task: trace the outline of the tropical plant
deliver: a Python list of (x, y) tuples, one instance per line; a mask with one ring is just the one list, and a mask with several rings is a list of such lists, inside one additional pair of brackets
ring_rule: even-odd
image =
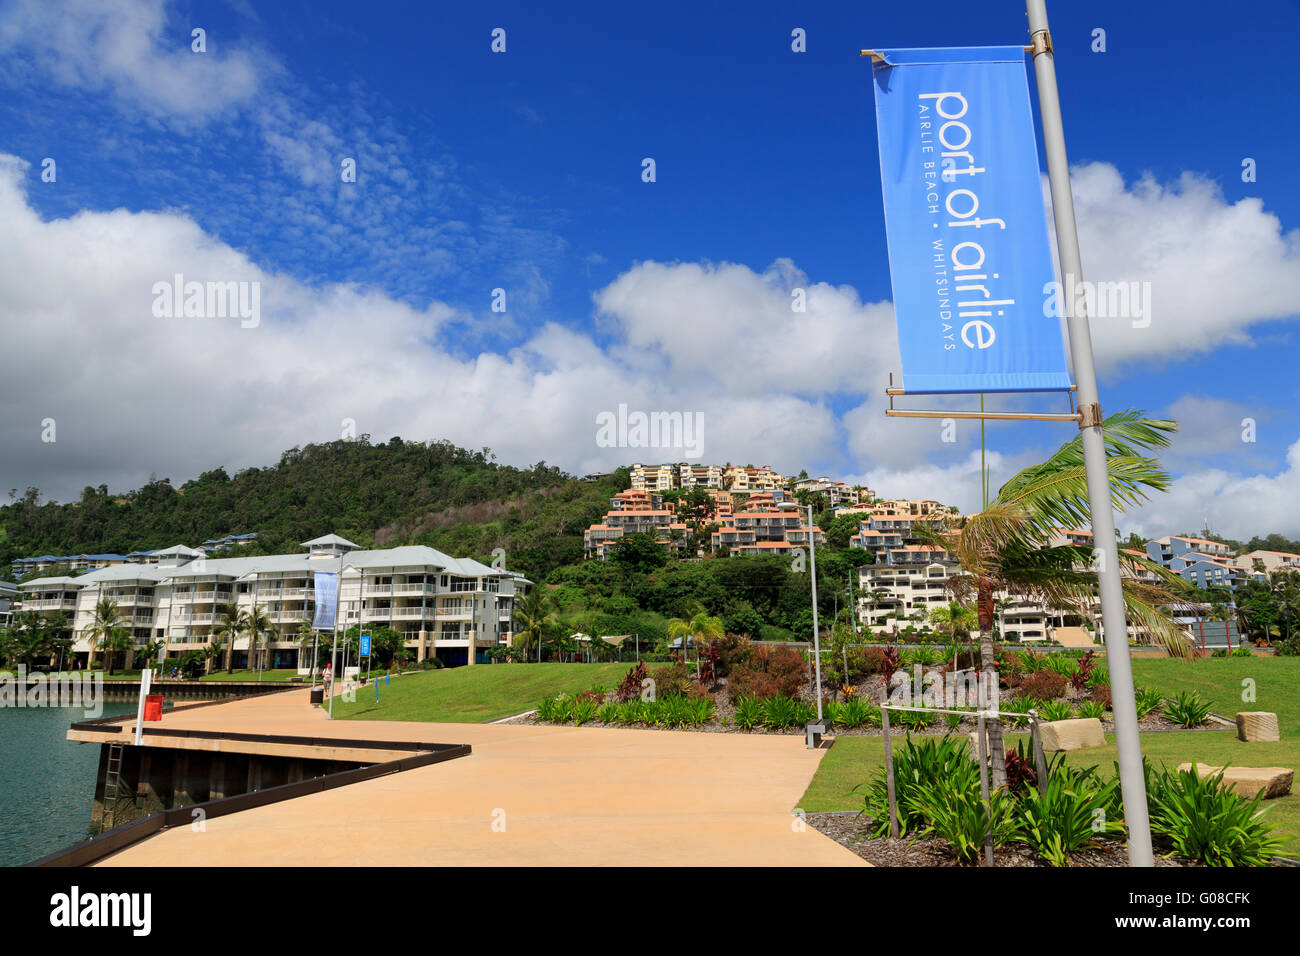
[(1272, 834), (1273, 828), (1264, 821), (1260, 805), (1262, 793), (1246, 801), (1224, 784), (1222, 771), (1204, 778), (1195, 770), (1153, 771), (1148, 763), (1146, 769), (1150, 822), (1153, 838), (1179, 854), (1210, 866), (1267, 866), (1282, 846)]
[(523, 654), (525, 660), (540, 660), (542, 646), (548, 634), (553, 631), (558, 622), (549, 593), (539, 585), (533, 587), (515, 604), (513, 641)]
[(798, 725), (798, 713), (797, 702), (792, 698), (778, 694), (768, 698), (762, 702), (763, 715), (762, 720), (763, 726), (769, 730), (782, 730)]
[(1171, 721), (1184, 727), (1193, 727), (1204, 723), (1209, 711), (1209, 704), (1193, 692), (1180, 690), (1172, 702), (1165, 705), (1164, 712), (1165, 717)]
[[(946, 606), (932, 609), (929, 614), (929, 620), (936, 632), (950, 638), (955, 648), (963, 644), (970, 644), (972, 632), (980, 626), (978, 616), (972, 608), (958, 601), (952, 601)], [(952, 660), (954, 655), (946, 652), (945, 659)]]
[(725, 638), (725, 629), (720, 618), (706, 614), (701, 611), (687, 619), (679, 618), (671, 619), (668, 623), (668, 638), (670, 643), (681, 641), (682, 660), (686, 660), (688, 647), (695, 648), (695, 667), (697, 680), (700, 676), (700, 649), (705, 643)]
[(745, 731), (751, 731), (762, 724), (764, 715), (763, 703), (751, 697), (741, 697), (735, 704), (734, 721), (738, 729)]
[[(1003, 485), (995, 499), (978, 514), (968, 517), (956, 534), (919, 527), (916, 536), (947, 549), (974, 579), (980, 630), (981, 667), (989, 671), (994, 665), (995, 594), (1000, 591), (1022, 596), (1054, 608), (1072, 609), (1085, 618), (1091, 611), (1098, 587), (1091, 547), (1049, 545), (1052, 536), (1059, 527), (1078, 527), (1091, 521), (1081, 435), (1069, 441), (1046, 461), (1022, 470)], [(1126, 411), (1108, 417), (1101, 425), (1107, 458), (1111, 507), (1123, 510), (1146, 500), (1149, 492), (1168, 489), (1170, 476), (1143, 451), (1166, 446), (1177, 423), (1144, 419), (1138, 412)], [(1122, 580), (1127, 618), (1174, 654), (1186, 657), (1189, 645), (1179, 627), (1164, 610), (1187, 585), (1169, 570), (1120, 552), (1122, 563), (1139, 564), (1158, 578), (1153, 584), (1128, 575)], [(1000, 724), (995, 719), (988, 727), (995, 785), (1005, 782), (1004, 749)]]
[(1117, 778), (1102, 782), (1093, 768), (1080, 770), (1060, 766), (1049, 772), (1044, 788), (1030, 786), (1023, 789), (1014, 809), (1014, 820), (1018, 827), (1017, 837), (1055, 867), (1068, 865), (1069, 854), (1096, 843), (1098, 836), (1122, 836), (1124, 823), (1109, 811), (1114, 804), (1119, 783)]
[(995, 846), (1004, 844), (1017, 837), (1016, 799), (1004, 788), (993, 789), (986, 804), (977, 781), (973, 784), (968, 778), (963, 778), (961, 787), (953, 781), (939, 778), (919, 781), (908, 793), (909, 813), (924, 820), (918, 831), (919, 836), (935, 835), (947, 841), (960, 862), (976, 863), (987, 840)]
[(1070, 702), (1063, 700), (1037, 701), (1036, 707), (1042, 720), (1049, 722), (1072, 719), (1073, 714)]
[(1103, 719), (1105, 715), (1105, 707), (1101, 702), (1094, 700), (1086, 700), (1079, 703), (1077, 710), (1078, 718)]
[(116, 602), (102, 597), (96, 604), (90, 623), (82, 631), (92, 651), (99, 650), (104, 652), (106, 669), (109, 676), (114, 675), (115, 653), (129, 651), (133, 645), (129, 629)]
[(891, 722), (908, 731), (927, 729), (933, 723), (935, 715), (923, 710), (896, 710), (891, 708), (890, 713)]
[(1135, 700), (1138, 719), (1142, 719), (1153, 713), (1158, 713), (1164, 708), (1164, 699), (1158, 690), (1146, 688), (1137, 688), (1135, 695)]
[(259, 605), (255, 604), (242, 615), (242, 629), (249, 639), (248, 665), (250, 670), (260, 670), (263, 663), (264, 650), (267, 642), (279, 634), (278, 628), (272, 623), (265, 610)]
[(244, 616), (236, 602), (230, 602), (222, 605), (217, 628), (213, 635), (226, 649), (226, 669), (228, 674), (233, 673), (234, 667), (233, 661), (234, 643), (243, 632), (244, 628)]
[[(924, 808), (911, 797), (924, 782), (934, 780), (950, 781), (953, 788), (969, 787), (972, 780), (978, 792), (978, 767), (970, 755), (964, 738), (947, 736), (909, 739), (894, 750), (893, 759), (899, 835), (906, 836), (925, 824)], [(889, 807), (886, 771), (877, 767), (869, 781), (854, 788), (863, 791), (864, 809), (860, 812), (874, 822), (874, 836), (886, 836), (889, 831)]]

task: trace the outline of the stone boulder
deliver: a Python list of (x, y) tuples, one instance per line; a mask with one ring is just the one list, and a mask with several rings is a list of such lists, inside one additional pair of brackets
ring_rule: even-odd
[(1094, 718), (1080, 718), (1039, 723), (1042, 747), (1045, 752), (1071, 751), (1106, 746), (1101, 720)]
[(1237, 712), (1236, 721), (1239, 740), (1247, 742), (1268, 742), (1280, 740), (1280, 735), (1277, 714), (1269, 712)]
[[(1252, 799), (1259, 793), (1263, 792), (1263, 799), (1270, 799), (1287, 795), (1291, 792), (1294, 774), (1294, 770), (1290, 768), (1274, 767), (1253, 768), (1249, 767), (1231, 767), (1225, 768), (1197, 763), (1195, 768), (1200, 777), (1205, 778), (1215, 775), (1222, 771), (1224, 784), (1232, 789), (1240, 796), (1246, 799)], [(1184, 763), (1178, 766), (1179, 771), (1191, 770), (1194, 764)]]

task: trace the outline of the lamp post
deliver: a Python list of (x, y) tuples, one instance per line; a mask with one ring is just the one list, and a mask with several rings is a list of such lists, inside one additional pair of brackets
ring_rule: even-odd
[[(817, 582), (816, 573), (815, 540), (813, 529), (813, 511), (811, 501), (807, 506), (808, 523), (807, 525), (810, 549), (811, 586), (812, 600), (815, 687), (817, 710), (817, 721), (820, 725), (823, 720), (823, 709), (821, 679)], [(798, 509), (798, 505), (792, 502), (783, 502), (779, 507)]]

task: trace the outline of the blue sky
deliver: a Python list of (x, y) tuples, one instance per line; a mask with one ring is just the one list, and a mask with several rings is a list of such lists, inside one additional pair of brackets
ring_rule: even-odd
[[(13, 202), (30, 216), (27, 249), (68, 239), (85, 256), (102, 224), (162, 278), (217, 253), (265, 277), (273, 304), (264, 335), (225, 339), (177, 385), (202, 381), (210, 401), (161, 416), (136, 376), (165, 386), (176, 355), (152, 351), (159, 328), (122, 315), (111, 347), (152, 356), (138, 366), (82, 361), (81, 400), (56, 405), (70, 438), (7, 460), (5, 488), (37, 484), (56, 496), (75, 495), (84, 483), (136, 484), (153, 472), (178, 480), (219, 464), (266, 464), (287, 446), (332, 438), (344, 416), (377, 437), (448, 438), (522, 464), (542, 458), (579, 472), (661, 454), (593, 446), (592, 414), (624, 400), (639, 408), (704, 409), (712, 422), (706, 460), (751, 460), (869, 480), (883, 494), (928, 494), (970, 506), (972, 430), (954, 448), (879, 413), (884, 371), (897, 367), (896, 345), (873, 305), (890, 300), (870, 75), (858, 48), (1024, 43), (1025, 11), (1015, 2), (965, 4), (951, 11), (868, 4), (569, 4), (559, 13), (534, 4), (243, 4), (125, 0), (50, 11), (26, 0), (0, 4), (0, 152), (14, 158)], [(1090, 199), (1079, 197), (1084, 264), (1090, 278), (1155, 277), (1156, 322), (1148, 335), (1101, 342), (1103, 407), (1182, 412), (1185, 429), (1168, 462), (1187, 482), (1142, 530), (1178, 533), (1202, 522), (1236, 535), (1300, 529), (1300, 513), (1285, 492), (1297, 439), (1293, 287), (1299, 277), (1300, 193), (1290, 169), (1300, 146), (1291, 44), (1300, 31), (1300, 4), (1104, 3), (1049, 8), (1071, 163), (1092, 169)], [(58, 295), (72, 332), (124, 307), (110, 267), (98, 289), (92, 275), (46, 276), (43, 295)], [(1054, 426), (1014, 425), (989, 430), (1001, 478), (1070, 436)], [(826, 289), (827, 311), (801, 326), (762, 305), (800, 282)], [(22, 406), (4, 433), (13, 448), (32, 446), (42, 408)], [(31, 289), (10, 297), (8, 326), (53, 308)], [(55, 360), (34, 337), (8, 387)], [(124, 455), (124, 422), (148, 423), (162, 437)], [(224, 437), (195, 443), (186, 423), (215, 413)], [(58, 183), (41, 183), (41, 158), (57, 158)], [(193, 26), (207, 30), (207, 54), (189, 52)], [(1235, 438), (1245, 416), (1258, 421), (1257, 442)], [(357, 159), (357, 183), (339, 182), (342, 158)], [(507, 314), (488, 311), (495, 287), (507, 289)], [(1257, 160), (1258, 182), (1241, 182), (1242, 158)], [(1197, 314), (1218, 293), (1238, 307)], [(807, 53), (791, 52), (793, 28), (807, 30)], [(642, 158), (655, 158), (657, 182), (641, 182)], [(495, 27), (506, 29), (506, 53), (490, 52)], [(1095, 28), (1106, 30), (1106, 52), (1091, 51)], [(294, 336), (337, 346), (299, 350)], [(284, 370), (298, 367), (299, 389), (287, 387)], [(74, 364), (89, 341), (64, 353)]]

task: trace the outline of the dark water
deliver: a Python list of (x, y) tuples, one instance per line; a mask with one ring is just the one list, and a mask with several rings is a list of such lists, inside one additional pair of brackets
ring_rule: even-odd
[[(10, 866), (25, 863), (89, 837), (91, 811), (100, 745), (68, 741), (65, 736), (70, 724), (86, 717), (82, 708), (26, 708), (0, 707), (0, 865)], [(104, 702), (103, 716), (135, 712), (135, 702)]]

